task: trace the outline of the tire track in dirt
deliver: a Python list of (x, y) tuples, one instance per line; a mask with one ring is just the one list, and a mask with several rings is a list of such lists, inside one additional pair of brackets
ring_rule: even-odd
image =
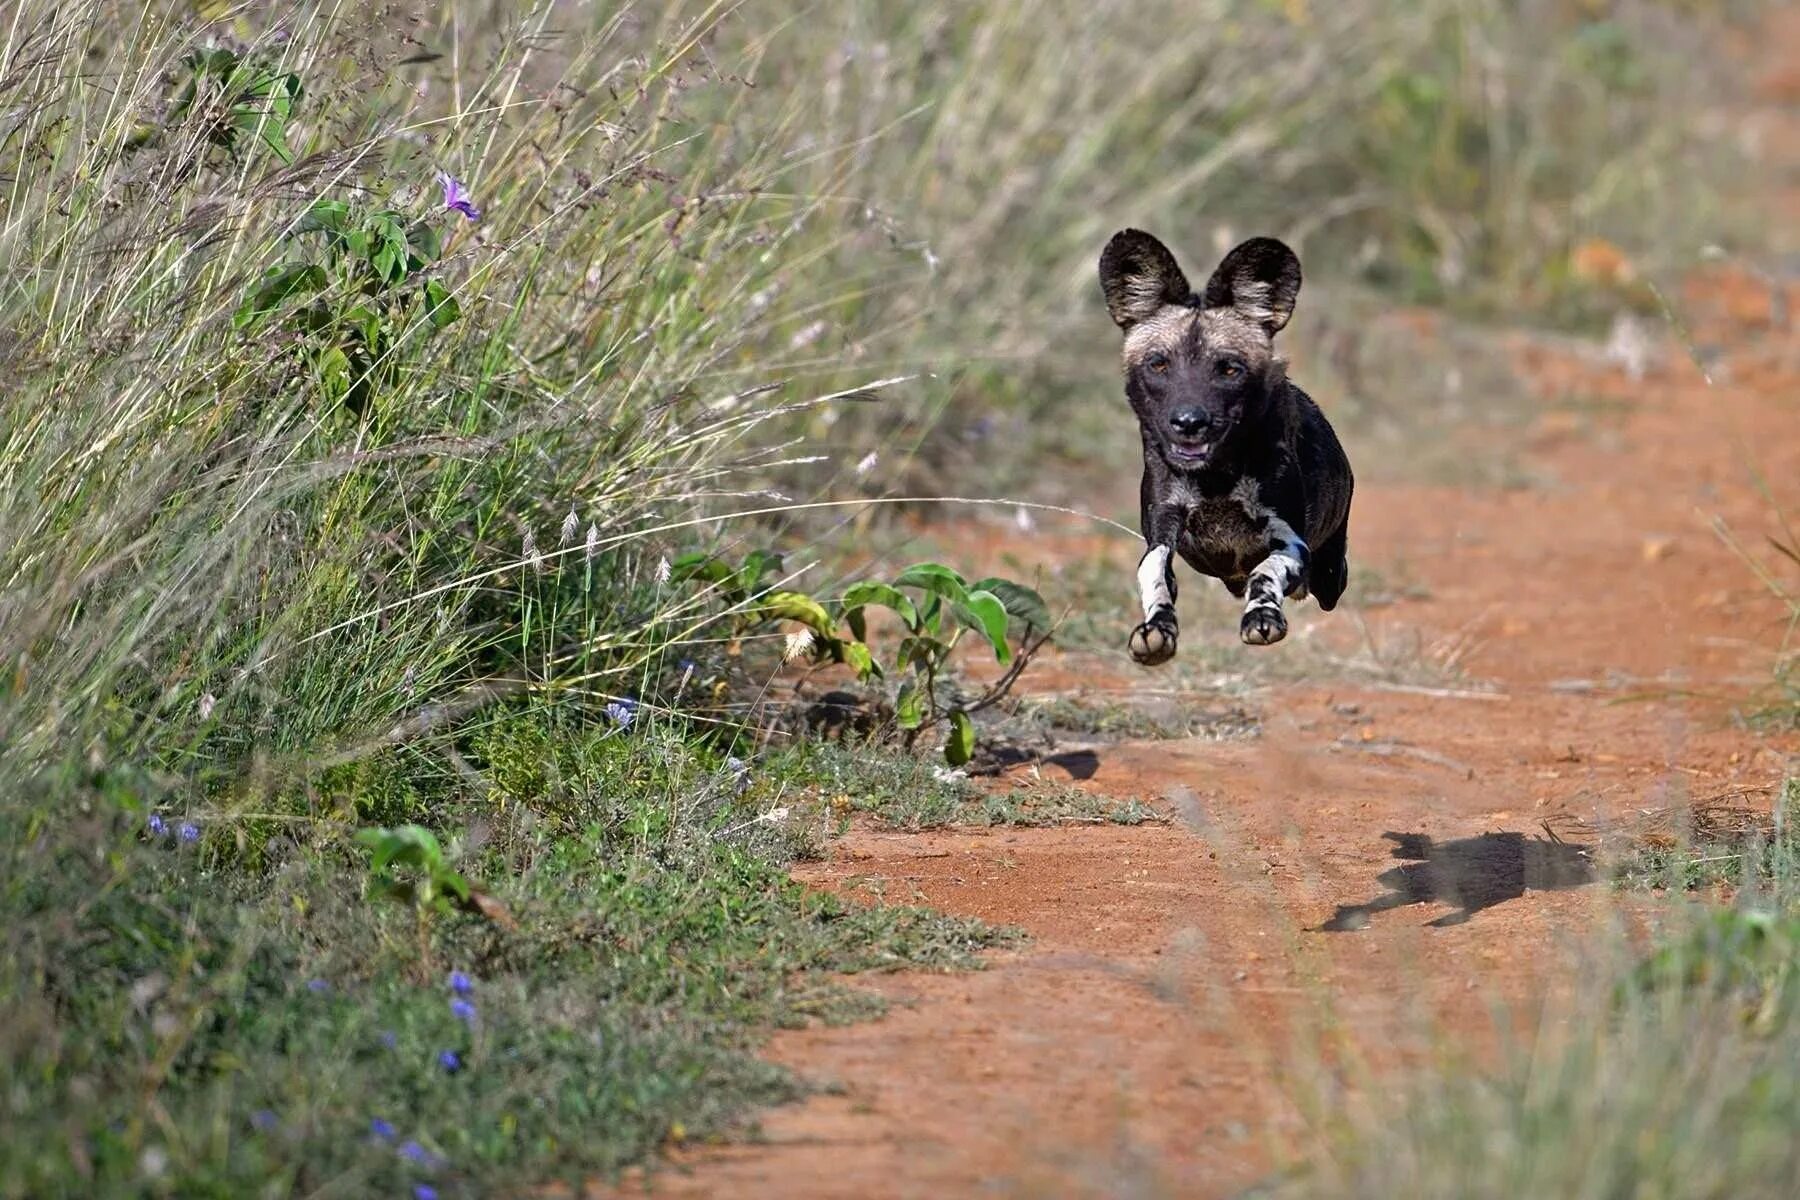
[[(977, 1194), (1122, 1194), (1153, 1175), (1179, 1195), (1225, 1195), (1267, 1172), (1306, 1123), (1295, 1096), (1335, 1094), (1329, 1059), (1354, 1051), (1379, 1071), (1429, 1053), (1444, 1037), (1476, 1047), (1493, 1039), (1495, 1002), (1519, 1011), (1580, 972), (1580, 934), (1620, 917), (1620, 896), (1561, 861), (1526, 861), (1516, 838), (1555, 810), (1596, 818), (1781, 777), (1800, 742), (1746, 733), (1731, 717), (1749, 687), (1767, 679), (1787, 614), (1711, 527), (1717, 517), (1755, 544), (1774, 519), (1756, 471), (1791, 510), (1800, 499), (1800, 338), (1772, 322), (1769, 288), (1754, 276), (1717, 269), (1688, 281), (1694, 340), (1720, 348), (1707, 381), (1676, 345), (1641, 382), (1569, 354), (1519, 344), (1520, 359), (1547, 392), (1616, 399), (1625, 412), (1600, 438), (1545, 419), (1533, 432), (1528, 458), (1552, 482), (1520, 492), (1374, 484), (1359, 487), (1352, 556), (1377, 564), (1405, 557), (1431, 594), (1384, 611), (1379, 620), (1462, 641), (1464, 670), (1495, 687), (1496, 697), (1397, 691), (1333, 681), (1274, 686), (1261, 695), (1263, 735), (1252, 742), (1163, 741), (1107, 746), (1083, 788), (1157, 798), (1178, 818), (1163, 826), (955, 830), (910, 834), (859, 827), (798, 875), (815, 886), (913, 901), (1024, 928), (1031, 941), (974, 974), (896, 974), (873, 984), (894, 1006), (879, 1022), (778, 1033), (766, 1056), (834, 1090), (762, 1116), (759, 1143), (690, 1149), (625, 1191), (667, 1196), (912, 1197)], [(1462, 921), (1438, 874), (1396, 860), (1389, 832), (1465, 843), (1475, 865), (1461, 889), (1477, 910)], [(1147, 678), (1124, 661), (1122, 625), (1116, 659), (1066, 655), (1034, 670), (1035, 680), (1127, 691)], [(1295, 635), (1332, 623), (1304, 605)], [(1780, 42), (1800, 47), (1800, 21), (1786, 21)], [(1195, 627), (1189, 638), (1231, 636), (1232, 629)], [(1354, 932), (1319, 932), (1335, 916)], [(1113, 554), (1127, 573), (1134, 548)]]

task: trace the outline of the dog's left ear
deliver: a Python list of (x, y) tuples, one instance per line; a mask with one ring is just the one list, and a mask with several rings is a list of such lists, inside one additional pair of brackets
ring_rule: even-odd
[(1293, 312), (1302, 277), (1299, 259), (1289, 247), (1277, 239), (1260, 237), (1242, 242), (1224, 258), (1206, 286), (1202, 302), (1205, 308), (1230, 307), (1260, 325), (1272, 336), (1287, 324)]

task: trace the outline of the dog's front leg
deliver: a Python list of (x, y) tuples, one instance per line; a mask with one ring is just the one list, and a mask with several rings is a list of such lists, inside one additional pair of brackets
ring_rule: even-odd
[(1269, 521), (1271, 545), (1270, 553), (1252, 570), (1247, 583), (1245, 607), (1240, 628), (1242, 642), (1253, 645), (1273, 644), (1286, 637), (1287, 623), (1281, 606), (1284, 596), (1305, 596), (1309, 551), (1305, 543), (1286, 522), (1272, 516)]
[(1143, 665), (1152, 666), (1167, 662), (1176, 653), (1178, 626), (1175, 604), (1177, 592), (1173, 567), (1174, 550), (1185, 514), (1178, 509), (1168, 508), (1146, 512), (1145, 531), (1148, 548), (1138, 564), (1137, 579), (1144, 619), (1131, 633), (1128, 644), (1133, 659)]

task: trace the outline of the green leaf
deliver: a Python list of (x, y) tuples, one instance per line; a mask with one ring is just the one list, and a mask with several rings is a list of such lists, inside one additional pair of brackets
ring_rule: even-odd
[(670, 579), (677, 580), (699, 579), (709, 583), (723, 583), (733, 579), (736, 573), (724, 561), (704, 552), (693, 552), (676, 558), (671, 564)]
[(953, 767), (959, 767), (972, 760), (975, 744), (975, 728), (969, 716), (963, 709), (954, 709), (949, 714), (950, 732), (944, 747), (945, 760)]
[(866, 681), (873, 677), (880, 677), (882, 673), (869, 647), (861, 640), (854, 641), (842, 641), (838, 643), (841, 650), (842, 660), (854, 669), (860, 681)]
[(785, 591), (773, 593), (759, 604), (759, 613), (766, 619), (781, 619), (792, 620), (802, 623), (823, 637), (828, 638), (833, 637), (834, 623), (825, 608), (814, 598), (798, 592)]
[(349, 206), (342, 201), (322, 199), (312, 205), (296, 226), (296, 233), (322, 231), (338, 234), (344, 233), (349, 217)]
[(270, 267), (234, 315), (233, 322), (235, 328), (245, 330), (253, 327), (289, 299), (321, 290), (328, 282), (324, 269), (314, 264), (294, 262)]
[(442, 257), (442, 239), (440, 231), (434, 226), (425, 222), (418, 222), (408, 227), (406, 237), (409, 246), (421, 259), (428, 263), (435, 262)]
[(426, 282), (424, 293), (427, 307), (426, 314), (433, 327), (437, 329), (443, 329), (460, 318), (460, 306), (455, 298), (441, 281), (433, 279)]
[(919, 728), (924, 722), (926, 706), (924, 690), (919, 686), (917, 681), (908, 679), (901, 687), (897, 695), (895, 708), (896, 722), (900, 728), (909, 730)]
[(906, 568), (894, 581), (895, 587), (915, 587), (932, 594), (942, 596), (954, 602), (961, 602), (967, 596), (968, 586), (962, 576), (950, 568), (934, 562), (922, 562)]
[(1003, 578), (991, 577), (973, 584), (971, 590), (990, 592), (999, 598), (1010, 616), (1036, 632), (1045, 632), (1051, 627), (1052, 619), (1046, 603), (1037, 591), (1027, 586)]
[(869, 604), (880, 604), (893, 610), (899, 615), (909, 631), (916, 629), (918, 622), (918, 610), (911, 598), (893, 586), (875, 581), (865, 581), (852, 584), (844, 593), (841, 602), (847, 617), (852, 612), (858, 612)]
[(745, 593), (753, 593), (759, 588), (764, 578), (771, 573), (779, 574), (783, 568), (783, 556), (779, 553), (766, 550), (756, 550), (747, 555), (738, 571), (739, 585)]
[(317, 360), (317, 369), (321, 385), (330, 401), (341, 401), (349, 392), (351, 379), (351, 366), (348, 357), (342, 349), (334, 346), (322, 351)]
[(1006, 640), (1008, 615), (1004, 606), (998, 597), (988, 591), (974, 591), (969, 593), (965, 602), (955, 606), (955, 612), (965, 625), (985, 635), (993, 648), (998, 661), (1004, 663), (1010, 659), (1011, 653)]
[(442, 849), (435, 836), (428, 830), (415, 823), (392, 828), (370, 828), (359, 831), (356, 836), (356, 842), (372, 850), (371, 869), (376, 872), (384, 871), (390, 864), (414, 865), (436, 870), (442, 866)]

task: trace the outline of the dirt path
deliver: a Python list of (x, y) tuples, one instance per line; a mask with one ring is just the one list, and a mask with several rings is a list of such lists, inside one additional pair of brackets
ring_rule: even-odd
[[(852, 833), (802, 877), (819, 886), (910, 900), (1023, 928), (1031, 941), (978, 974), (894, 976), (874, 984), (895, 1003), (880, 1022), (779, 1034), (767, 1054), (837, 1091), (764, 1116), (761, 1144), (692, 1150), (649, 1185), (666, 1196), (913, 1197), (978, 1194), (1131, 1194), (1126, 1180), (1156, 1177), (1182, 1195), (1226, 1195), (1267, 1171), (1305, 1120), (1294, 1098), (1318, 1091), (1321, 1024), (1378, 1067), (1493, 1030), (1492, 1003), (1527, 1001), (1574, 970), (1572, 935), (1616, 915), (1619, 897), (1564, 856), (1519, 842), (1552, 810), (1591, 816), (1778, 779), (1793, 763), (1794, 738), (1756, 737), (1731, 719), (1747, 690), (1766, 682), (1786, 614), (1710, 526), (1716, 516), (1757, 547), (1774, 520), (1753, 468), (1792, 512), (1800, 505), (1800, 336), (1772, 324), (1770, 290), (1751, 276), (1719, 270), (1693, 279), (1684, 298), (1712, 383), (1675, 342), (1638, 383), (1607, 364), (1520, 349), (1545, 390), (1618, 400), (1619, 413), (1594, 432), (1548, 417), (1533, 432), (1529, 460), (1551, 483), (1519, 491), (1369, 485), (1358, 492), (1352, 555), (1374, 565), (1405, 559), (1430, 595), (1366, 615), (1380, 637), (1416, 630), (1423, 644), (1455, 644), (1471, 686), (1412, 692), (1319, 680), (1260, 693), (1261, 737), (1246, 742), (1156, 741), (1104, 747), (1084, 788), (1153, 798), (1176, 817), (1168, 825)], [(1096, 693), (1150, 686), (1124, 659), (1122, 626), (1116, 655), (1062, 657), (1035, 680), (1077, 680)], [(1399, 874), (1390, 833), (1465, 840), (1462, 856)], [(1306, 606), (1295, 635), (1345, 636), (1346, 618)], [(1457, 924), (1458, 905), (1439, 893), (1453, 876), (1476, 911)], [(1233, 635), (1188, 619), (1183, 640)], [(1050, 555), (1061, 543), (1052, 529), (1027, 553)], [(1112, 555), (1127, 573), (1136, 551), (1121, 543)], [(1792, 81), (1770, 83), (1772, 109)]]

